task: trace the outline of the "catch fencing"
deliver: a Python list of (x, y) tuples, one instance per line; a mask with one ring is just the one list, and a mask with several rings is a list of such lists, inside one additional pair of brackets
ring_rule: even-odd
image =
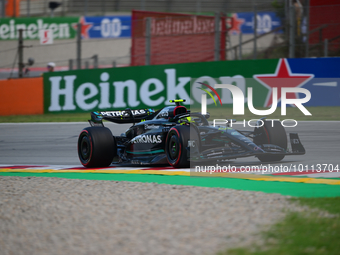
[(199, 62), (225, 60), (226, 30), (226, 17), (221, 16), (217, 13), (215, 17), (209, 16), (202, 16), (168, 13), (162, 13), (138, 11), (133, 11), (132, 16), (132, 35), (131, 66), (142, 65), (149, 65), (194, 62)]

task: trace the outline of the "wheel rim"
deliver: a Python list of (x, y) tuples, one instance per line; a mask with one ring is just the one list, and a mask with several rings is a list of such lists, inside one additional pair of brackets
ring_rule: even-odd
[(89, 138), (87, 136), (83, 136), (81, 140), (80, 147), (80, 155), (83, 161), (88, 161), (89, 158), (91, 153), (91, 148)]
[(179, 154), (179, 144), (178, 139), (176, 135), (174, 135), (170, 138), (168, 150), (169, 152), (169, 156), (171, 160), (176, 160)]

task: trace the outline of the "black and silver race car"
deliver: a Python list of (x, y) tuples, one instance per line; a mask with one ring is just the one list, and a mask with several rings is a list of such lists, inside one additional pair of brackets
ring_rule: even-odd
[[(288, 143), (285, 129), (279, 121), (268, 121), (261, 119), (262, 124), (255, 127), (253, 131), (243, 131), (232, 129), (229, 125), (212, 127), (206, 119), (210, 116), (188, 111), (186, 107), (179, 105), (186, 100), (170, 100), (176, 105), (165, 107), (157, 111), (150, 109), (142, 109), (134, 110), (128, 109), (121, 111), (91, 112), (90, 126), (82, 130), (78, 139), (78, 154), (82, 165), (89, 168), (94, 167), (107, 167), (112, 163), (149, 164), (169, 164), (176, 168), (189, 167), (191, 162), (214, 161), (222, 161), (244, 157), (256, 156), (262, 162), (280, 161), (287, 155), (300, 155), (305, 154), (305, 149), (301, 143), (297, 133), (290, 133), (291, 152), (287, 150)], [(103, 120), (119, 123), (130, 123), (133, 125), (122, 135), (113, 136), (110, 130), (103, 125)]]

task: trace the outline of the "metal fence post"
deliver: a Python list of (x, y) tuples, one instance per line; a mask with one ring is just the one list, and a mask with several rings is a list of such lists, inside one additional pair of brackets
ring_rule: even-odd
[(257, 59), (257, 12), (256, 5), (255, 3), (253, 7), (254, 11), (254, 28), (253, 26), (254, 34), (254, 39), (253, 44), (254, 42), (253, 55), (253, 59)]
[(62, 9), (61, 14), (63, 16), (65, 16), (65, 7), (66, 9), (65, 4), (65, 0), (62, 0), (61, 5)]
[(215, 61), (219, 61), (220, 59), (220, 15), (217, 11), (215, 14), (215, 28), (214, 26), (215, 32), (215, 44), (214, 59)]
[(239, 48), (238, 46), (239, 50), (239, 59), (242, 60), (242, 32), (240, 32), (239, 35)]
[(305, 38), (306, 42), (305, 49), (305, 57), (309, 57), (309, 23), (310, 9), (309, 11), (310, 7), (309, 0), (306, 0), (306, 33)]
[(324, 42), (324, 57), (328, 57), (328, 39), (325, 39)]
[(1, 0), (1, 10), (2, 18), (5, 18), (5, 12), (6, 14), (5, 10), (5, 6), (6, 8), (5, 1), (7, 0)]
[(115, 11), (119, 11), (120, 9), (120, 0), (116, 0), (114, 4), (114, 9)]
[(94, 62), (93, 66), (96, 70), (98, 67), (98, 55), (96, 54), (94, 55), (92, 56), (94, 57), (92, 57), (94, 61), (92, 62)]
[(77, 69), (81, 69), (81, 29), (82, 25), (83, 24), (79, 23), (77, 25)]
[(84, 16), (87, 16), (88, 8), (88, 0), (85, 0), (84, 11)]
[(147, 17), (146, 20), (145, 34), (146, 36), (145, 47), (146, 45), (145, 52), (145, 65), (150, 65), (151, 61), (151, 17)]
[(73, 59), (69, 59), (69, 70), (73, 70)]
[(89, 69), (89, 61), (86, 61), (85, 64), (85, 69)]
[(24, 66), (23, 59), (23, 29), (19, 29), (19, 33), (18, 46), (18, 74), (19, 78), (22, 78), (23, 76), (23, 70)]
[(105, 10), (106, 12), (105, 8), (106, 9), (105, 3), (107, 2), (104, 0), (102, 0), (102, 14), (105, 15)]
[(289, 41), (289, 58), (294, 58), (295, 56), (295, 13), (294, 6), (291, 6), (290, 9), (290, 15), (289, 21), (290, 25), (289, 28), (290, 32)]
[(201, 13), (201, 0), (196, 0), (196, 11), (197, 15), (199, 13)]
[(320, 29), (319, 32), (319, 55), (321, 58), (322, 54), (322, 50), (323, 44), (322, 46), (323, 42), (323, 31), (322, 30), (324, 29)]
[(141, 10), (145, 10), (145, 0), (140, 0), (140, 8)]
[(30, 0), (27, 0), (27, 17), (30, 17)]

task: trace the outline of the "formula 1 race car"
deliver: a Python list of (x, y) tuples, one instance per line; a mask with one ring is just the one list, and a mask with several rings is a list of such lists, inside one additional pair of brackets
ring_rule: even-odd
[[(280, 161), (287, 155), (300, 155), (305, 154), (305, 149), (301, 143), (297, 133), (289, 133), (292, 151), (287, 151), (287, 136), (284, 128), (279, 121), (267, 121), (263, 118), (253, 131), (242, 131), (233, 129), (227, 125), (214, 127), (207, 122), (208, 115), (188, 111), (186, 107), (179, 105), (186, 100), (170, 100), (176, 106), (168, 106), (156, 111), (152, 109), (142, 109), (134, 110), (128, 109), (121, 111), (91, 112), (90, 126), (82, 130), (78, 139), (78, 154), (82, 165), (89, 168), (94, 167), (108, 167), (111, 163), (150, 164), (169, 164), (174, 167), (190, 167), (190, 162), (215, 161), (221, 161), (245, 157), (255, 156), (262, 162)], [(119, 123), (129, 123), (134, 124), (127, 131), (119, 136), (113, 136), (110, 130), (103, 125), (103, 120)]]

